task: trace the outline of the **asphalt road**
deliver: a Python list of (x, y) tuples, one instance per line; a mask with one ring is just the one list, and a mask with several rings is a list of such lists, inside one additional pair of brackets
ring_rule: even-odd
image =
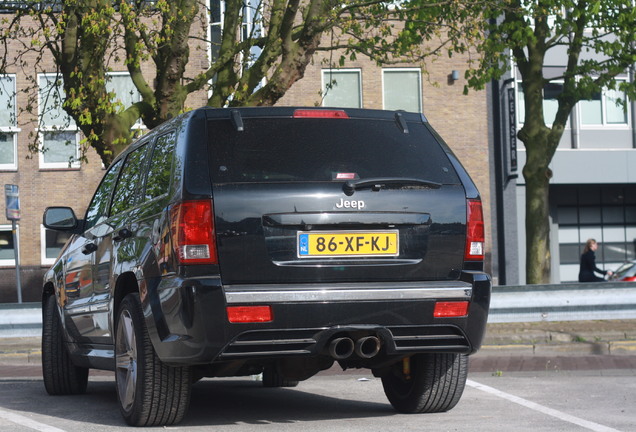
[[(444, 414), (407, 415), (397, 414), (388, 403), (383, 393), (381, 382), (364, 371), (337, 372), (332, 369), (291, 389), (264, 389), (259, 381), (248, 379), (227, 379), (203, 380), (194, 386), (190, 410), (181, 425), (168, 428), (149, 428), (144, 430), (208, 431), (212, 430), (236, 432), (259, 431), (394, 431), (586, 431), (636, 431), (636, 368), (628, 362), (626, 369), (613, 365), (586, 361), (573, 370), (549, 367), (538, 370), (513, 371), (497, 369), (485, 372), (475, 371), (474, 365), (462, 399), (455, 409)], [(112, 374), (102, 373), (92, 375), (87, 394), (82, 396), (58, 397), (48, 396), (38, 375), (30, 372), (38, 370), (32, 366), (15, 366), (13, 377), (0, 378), (0, 430), (16, 432), (71, 432), (116, 431), (126, 429), (118, 411)], [(585, 362), (589, 366), (602, 366), (591, 369), (584, 367)], [(507, 363), (513, 366), (516, 362), (508, 359)]]

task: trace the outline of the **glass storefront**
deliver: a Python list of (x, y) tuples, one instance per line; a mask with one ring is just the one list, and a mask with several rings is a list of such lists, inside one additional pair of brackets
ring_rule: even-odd
[(598, 268), (615, 271), (624, 261), (636, 259), (636, 185), (554, 185), (551, 189), (551, 200), (556, 206), (555, 221), (558, 225), (558, 234), (560, 273), (560, 282), (577, 281), (580, 257), (587, 239), (593, 238), (600, 244), (595, 256)]

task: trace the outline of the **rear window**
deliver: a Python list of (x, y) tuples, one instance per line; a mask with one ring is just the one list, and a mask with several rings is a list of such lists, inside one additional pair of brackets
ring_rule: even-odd
[(381, 177), (417, 178), (445, 184), (456, 184), (460, 182), (446, 154), (429, 131), (424, 125), (409, 123), (409, 134), (404, 134), (393, 121), (348, 119), (327, 120), (321, 119), (258, 118), (254, 119), (244, 118), (244, 131), (238, 133), (230, 120), (212, 120), (209, 125), (209, 136), (213, 169), (213, 180), (218, 183), (315, 181), (336, 181)]

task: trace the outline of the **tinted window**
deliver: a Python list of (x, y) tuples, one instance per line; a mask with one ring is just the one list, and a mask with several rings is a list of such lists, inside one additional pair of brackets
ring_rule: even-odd
[(122, 161), (120, 160), (109, 168), (107, 172), (104, 176), (100, 185), (96, 191), (86, 213), (86, 221), (85, 228), (88, 229), (94, 226), (102, 219), (107, 217), (108, 206), (114, 184), (117, 178), (117, 175), (122, 164)]
[(143, 175), (144, 158), (148, 146), (144, 145), (132, 152), (127, 157), (115, 189), (110, 215), (114, 215), (120, 213), (132, 207), (136, 204)]
[(146, 181), (145, 200), (150, 200), (159, 196), (167, 192), (170, 183), (172, 162), (176, 135), (172, 133), (158, 138), (153, 150), (148, 173), (148, 177)]
[(335, 120), (313, 119), (244, 119), (244, 132), (237, 132), (229, 120), (212, 121), (209, 128), (210, 141), (215, 157), (213, 174), (215, 182), (330, 181), (353, 175), (357, 178), (388, 177), (417, 178), (448, 184), (458, 184), (459, 180), (446, 155), (431, 133), (422, 124), (409, 124), (409, 134), (404, 134), (393, 121), (344, 119)]

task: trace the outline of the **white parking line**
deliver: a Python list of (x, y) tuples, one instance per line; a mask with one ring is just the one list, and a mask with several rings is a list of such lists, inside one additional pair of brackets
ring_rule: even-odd
[(67, 432), (63, 430), (43, 423), (41, 423), (33, 420), (27, 417), (8, 410), (0, 409), (0, 418), (7, 420), (18, 425), (42, 432)]
[(466, 384), (471, 387), (476, 389), (493, 395), (533, 410), (582, 427), (597, 432), (620, 432), (618, 430), (596, 423), (579, 418), (541, 405), (513, 395), (509, 394), (488, 386), (479, 383), (472, 380), (467, 380)]

